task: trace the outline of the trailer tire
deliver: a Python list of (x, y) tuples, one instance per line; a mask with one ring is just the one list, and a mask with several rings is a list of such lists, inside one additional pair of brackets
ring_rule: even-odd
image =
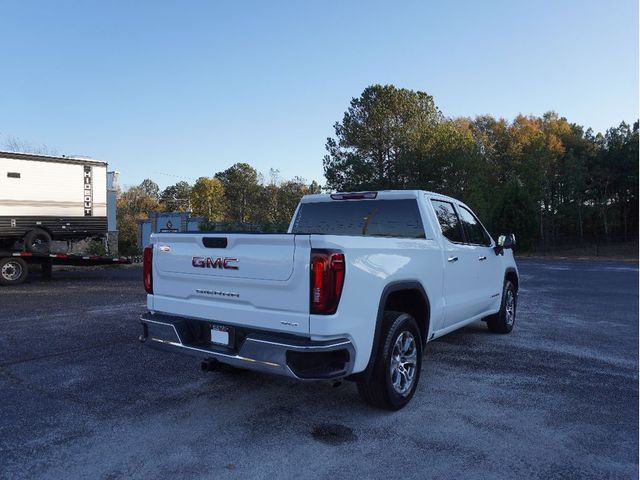
[(30, 231), (25, 235), (24, 240), (26, 250), (33, 253), (47, 254), (49, 253), (52, 239), (51, 235), (46, 231), (42, 229), (35, 229)]
[(0, 285), (10, 286), (11, 285), (17, 285), (24, 282), (28, 274), (28, 264), (21, 258), (8, 257), (0, 259)]

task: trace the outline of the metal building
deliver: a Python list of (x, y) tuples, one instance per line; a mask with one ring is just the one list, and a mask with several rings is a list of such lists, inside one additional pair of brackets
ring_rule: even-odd
[(138, 236), (138, 247), (141, 249), (149, 243), (151, 233), (168, 232), (174, 232), (199, 231), (199, 225), (204, 221), (204, 217), (191, 217), (191, 212), (165, 212), (161, 213), (151, 213), (147, 219), (137, 220), (139, 229)]

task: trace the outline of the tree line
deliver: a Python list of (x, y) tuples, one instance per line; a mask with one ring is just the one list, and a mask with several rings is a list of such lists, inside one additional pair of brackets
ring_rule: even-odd
[[(119, 193), (118, 218), (122, 251), (126, 252), (135, 247), (137, 235), (135, 220), (153, 211), (189, 211), (214, 223), (274, 231), (286, 229), (299, 198), (308, 193), (394, 189), (423, 189), (451, 195), (462, 200), (473, 208), (493, 235), (514, 231), (522, 248), (547, 251), (565, 245), (583, 245), (587, 243), (638, 240), (638, 121), (632, 126), (624, 123), (597, 134), (550, 111), (541, 117), (520, 115), (511, 120), (484, 115), (473, 118), (444, 116), (428, 93), (399, 88), (392, 85), (372, 85), (351, 101), (341, 120), (334, 125), (334, 136), (327, 139), (323, 162), (326, 184), (308, 183), (303, 178), (282, 181), (277, 170), (272, 170), (266, 181), (248, 163), (239, 163), (210, 177), (201, 177), (193, 185), (182, 181), (161, 191), (153, 181), (146, 180)], [(211, 229), (211, 222), (202, 226)]]
[(138, 235), (137, 220), (147, 218), (150, 212), (191, 212), (192, 216), (204, 218), (200, 228), (204, 230), (222, 229), (237, 230), (286, 231), (299, 199), (306, 194), (321, 192), (320, 185), (314, 181), (307, 183), (305, 179), (298, 177), (286, 180), (281, 179), (278, 170), (270, 170), (268, 179), (264, 179), (253, 167), (246, 163), (238, 163), (225, 170), (218, 172), (210, 177), (202, 176), (192, 184), (186, 181), (180, 181), (162, 190), (152, 179), (144, 179), (139, 185), (130, 187), (119, 192), (117, 202), (117, 215), (119, 235), (119, 249), (122, 254), (131, 255), (138, 253), (137, 241)]
[(391, 85), (374, 85), (365, 89), (361, 96), (352, 100), (341, 121), (334, 125), (335, 136), (327, 140), (324, 167), (328, 190), (423, 189), (451, 195), (466, 202), (476, 211), (492, 234), (515, 232), (522, 247), (549, 250), (563, 245), (618, 241), (638, 240), (638, 121), (631, 126), (623, 122), (601, 134), (573, 123), (553, 112), (547, 112), (542, 117), (519, 115), (511, 121), (486, 115), (470, 118), (449, 118), (444, 116), (428, 93), (397, 88)]

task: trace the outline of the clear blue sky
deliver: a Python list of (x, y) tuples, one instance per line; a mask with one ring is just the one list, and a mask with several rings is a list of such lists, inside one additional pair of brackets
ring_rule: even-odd
[(0, 4), (0, 148), (10, 136), (54, 149), (60, 154), (85, 155), (109, 161), (112, 168), (121, 170), (121, 184), (130, 185), (150, 176), (163, 187), (180, 179), (166, 174), (192, 179), (224, 169), (237, 162), (246, 161), (263, 173), (274, 167), (286, 178), (298, 175), (324, 183), (322, 161), (325, 140), (353, 97), (374, 82), (427, 91), (446, 116), (472, 116), (486, 113), (511, 119), (518, 113), (539, 115), (552, 109), (574, 122), (602, 131), (623, 121), (632, 122), (638, 117), (638, 1), (418, 1), (414, 2), (296, 1), (287, 2), (141, 1), (24, 1), (5, 1)]

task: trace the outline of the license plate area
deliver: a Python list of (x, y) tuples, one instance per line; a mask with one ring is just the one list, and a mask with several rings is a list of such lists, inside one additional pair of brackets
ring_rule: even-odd
[(211, 324), (210, 327), (210, 343), (217, 346), (223, 346), (229, 348), (233, 348), (235, 338), (235, 333), (233, 327)]

